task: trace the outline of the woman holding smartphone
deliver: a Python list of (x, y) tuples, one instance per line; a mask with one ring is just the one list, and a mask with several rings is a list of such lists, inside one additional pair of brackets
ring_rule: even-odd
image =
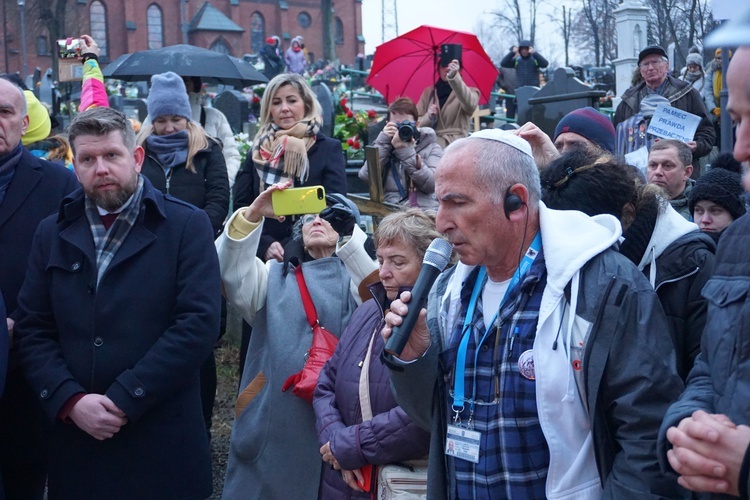
[(373, 278), (377, 266), (363, 247), (367, 237), (356, 224), (357, 208), (341, 194), (329, 195), (332, 204), (320, 214), (307, 214), (298, 218), (290, 242), (286, 245), (284, 263), (271, 259), (265, 263), (255, 255), (265, 224), (279, 217), (273, 212), (272, 193), (286, 189), (293, 184), (291, 180), (272, 185), (258, 196), (249, 207), (239, 209), (229, 220), (225, 231), (216, 241), (226, 297), (253, 328), (245, 369), (242, 376), (230, 442), (230, 449), (223, 495), (223, 499), (317, 499), (321, 465), (315, 429), (315, 415), (309, 402), (283, 388), (287, 380), (303, 368), (313, 337), (294, 268), (300, 269), (316, 311), (319, 324), (338, 338), (359, 301), (358, 288), (367, 277)]
[[(320, 132), (322, 121), (322, 109), (309, 85), (301, 76), (293, 73), (282, 73), (271, 79), (262, 96), (259, 128), (253, 142), (252, 154), (248, 155), (236, 176), (233, 188), (233, 202), (235, 207), (248, 206), (267, 187), (280, 180), (292, 180), (294, 187), (322, 185), (327, 193), (347, 194), (347, 185), (344, 156), (340, 141), (327, 137)], [(282, 263), (285, 255), (284, 247), (291, 237), (295, 217), (289, 217), (282, 221), (271, 218), (265, 221), (255, 254), (264, 261), (275, 260)], [(251, 330), (247, 323), (243, 322), (240, 355), (240, 374), (242, 374)]]
[(438, 72), (438, 78), (433, 86), (427, 87), (423, 92), (417, 104), (417, 108), (420, 116), (418, 126), (423, 127), (431, 127), (437, 135), (439, 145), (444, 149), (452, 142), (469, 134), (469, 122), (478, 105), (480, 94), (479, 89), (466, 85), (461, 76), (461, 62), (458, 58), (450, 61), (441, 60)]

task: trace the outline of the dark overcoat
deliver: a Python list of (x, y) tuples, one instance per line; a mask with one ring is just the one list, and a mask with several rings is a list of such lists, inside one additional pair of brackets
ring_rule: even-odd
[[(8, 316), (16, 320), (17, 315), (16, 306), (17, 296), (23, 282), (35, 232), (40, 221), (58, 210), (60, 202), (65, 196), (79, 187), (75, 174), (61, 165), (37, 158), (24, 149), (0, 207), (0, 284)], [(17, 348), (10, 349), (7, 379), (4, 397), (0, 401), (0, 462), (19, 464), (43, 461), (45, 453), (44, 447), (43, 416), (19, 368)]]
[[(60, 213), (44, 220), (37, 231), (26, 279), (19, 296), (20, 317), (17, 325), (23, 369), (47, 416), (55, 422), (50, 443), (49, 498), (138, 498), (181, 499), (206, 498), (211, 492), (211, 468), (208, 442), (201, 413), (198, 376), (199, 368), (212, 349), (219, 326), (220, 276), (210, 222), (204, 211), (169, 196), (161, 195), (145, 178), (141, 214), (97, 286), (95, 250), (81, 189), (62, 201)], [(105, 394), (128, 416), (128, 423), (112, 438), (99, 442), (73, 424), (64, 423), (57, 417), (63, 406), (75, 393)]]

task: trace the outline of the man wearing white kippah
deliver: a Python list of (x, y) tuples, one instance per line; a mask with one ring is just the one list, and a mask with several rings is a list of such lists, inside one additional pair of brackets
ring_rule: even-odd
[[(633, 264), (611, 248), (621, 235), (620, 223), (610, 215), (589, 217), (579, 212), (550, 210), (540, 200), (540, 182), (529, 144), (512, 133), (487, 129), (449, 145), (435, 173), (435, 191), (439, 204), (437, 229), (446, 234), (461, 262), (439, 277), (402, 353), (385, 355), (399, 403), (419, 425), (432, 431), (428, 479), (428, 499), (499, 498), (674, 498), (679, 495), (674, 479), (661, 474), (656, 457), (656, 436), (663, 413), (682, 389), (666, 319), (653, 288)], [(382, 335), (388, 339), (409, 310), (411, 295), (406, 291), (391, 306)]]

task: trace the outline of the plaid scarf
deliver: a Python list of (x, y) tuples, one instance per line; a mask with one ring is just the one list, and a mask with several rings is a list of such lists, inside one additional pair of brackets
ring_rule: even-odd
[(316, 117), (305, 117), (288, 130), (280, 129), (275, 123), (268, 126), (256, 136), (252, 152), (252, 157), (262, 184), (261, 189), (274, 183), (298, 179), (303, 183), (307, 180), (309, 169), (309, 162), (307, 156), (307, 152), (315, 142), (321, 123)]
[(120, 213), (108, 231), (103, 224), (96, 205), (89, 197), (85, 197), (85, 205), (86, 215), (92, 231), (96, 252), (97, 276), (97, 287), (108, 266), (128, 235), (139, 215), (144, 188), (143, 176), (139, 175), (137, 187), (130, 201)]

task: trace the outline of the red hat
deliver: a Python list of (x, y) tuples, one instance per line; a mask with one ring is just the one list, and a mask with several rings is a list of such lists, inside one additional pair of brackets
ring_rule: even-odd
[(264, 41), (268, 44), (273, 44), (275, 43), (275, 39), (273, 37), (269, 37)]

